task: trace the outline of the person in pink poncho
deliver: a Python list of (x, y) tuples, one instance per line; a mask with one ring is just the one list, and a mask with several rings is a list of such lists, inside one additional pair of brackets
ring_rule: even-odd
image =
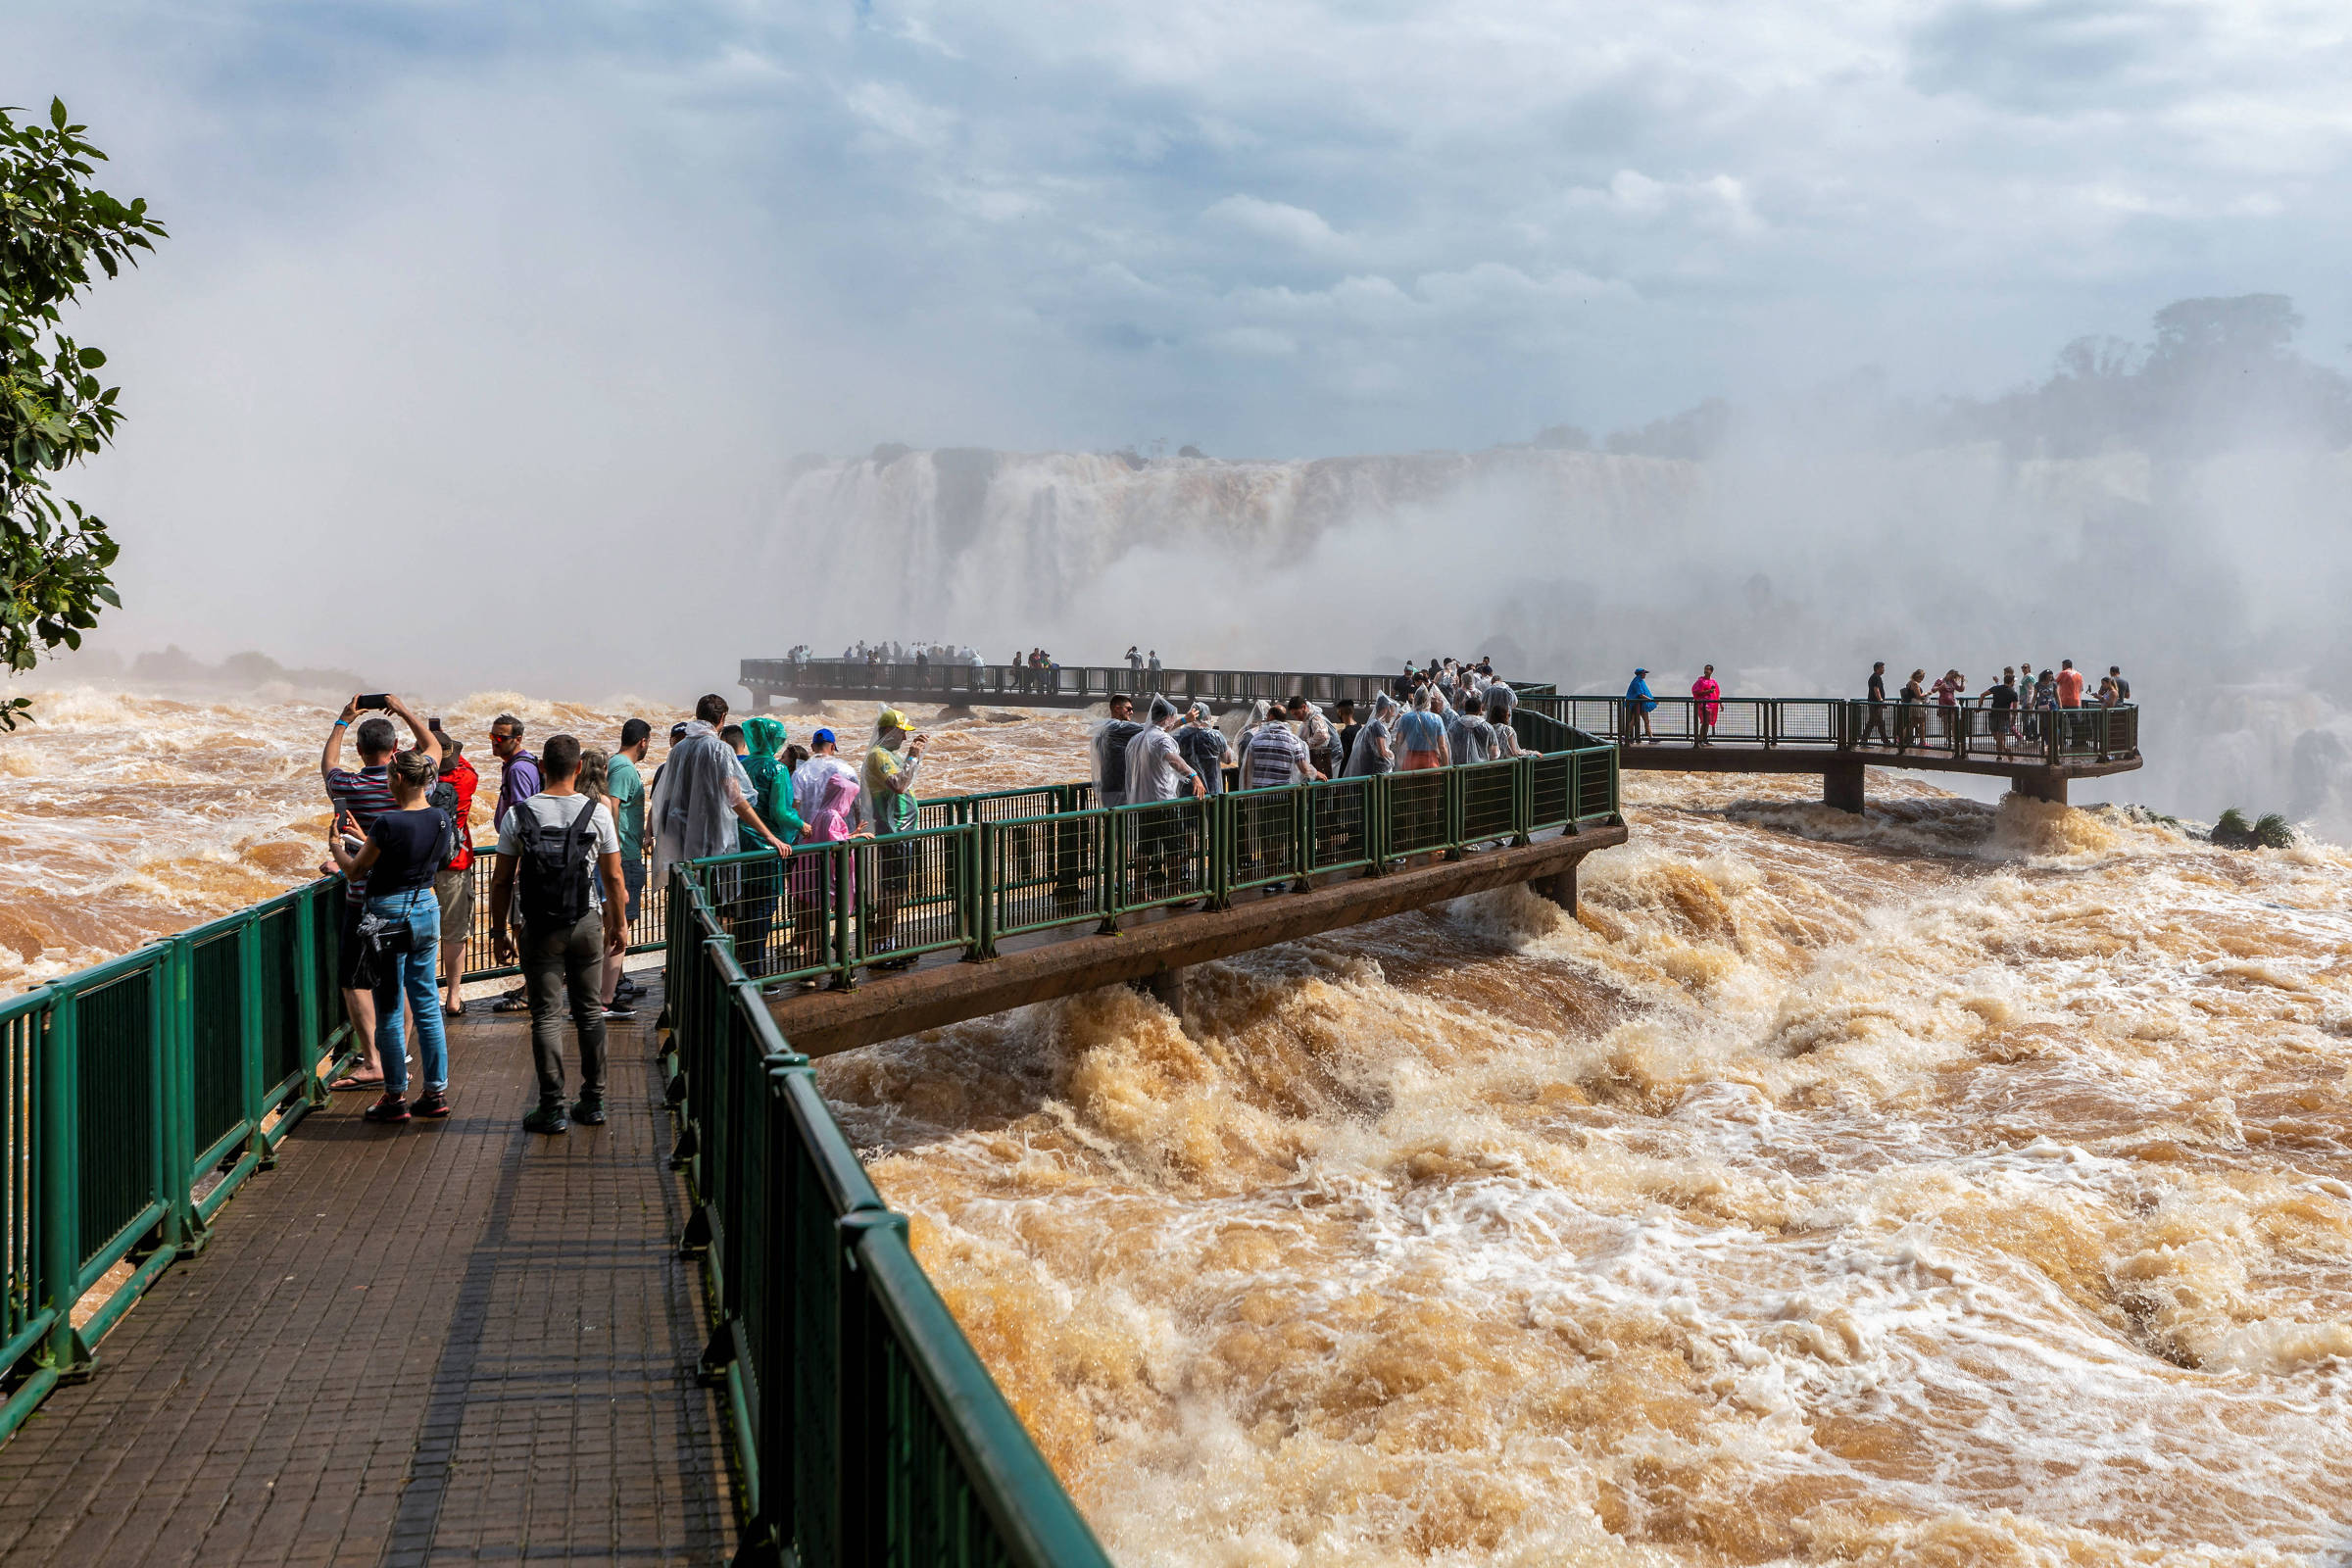
[(871, 826), (858, 820), (861, 786), (858, 771), (837, 759), (835, 734), (829, 729), (819, 729), (812, 738), (814, 755), (793, 775), (796, 806), (806, 824), (800, 842), (805, 850), (792, 860), (790, 876), (795, 911), (795, 944), (804, 956), (823, 954), (826, 940), (828, 894), (838, 891), (844, 899), (855, 899), (854, 883), (845, 875), (837, 891), (834, 881), (839, 873), (834, 853), (808, 853), (805, 846), (839, 843), (871, 835)]
[(1690, 691), (1695, 703), (1696, 734), (1695, 745), (1710, 745), (1713, 734), (1720, 721), (1721, 704), (1721, 687), (1714, 677), (1714, 666), (1710, 663), (1705, 665), (1702, 674), (1691, 684)]

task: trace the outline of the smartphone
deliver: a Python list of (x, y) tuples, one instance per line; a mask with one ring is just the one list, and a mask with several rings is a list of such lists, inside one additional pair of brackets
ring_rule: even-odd
[(357, 707), (362, 710), (389, 710), (390, 694), (386, 693), (360, 695), (356, 700)]

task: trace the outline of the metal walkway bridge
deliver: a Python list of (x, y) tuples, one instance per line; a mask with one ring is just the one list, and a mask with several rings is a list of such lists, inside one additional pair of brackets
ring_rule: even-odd
[(1105, 1557), (928, 1279), (813, 1082), (808, 1054), (1118, 979), (1168, 986), (1186, 963), (1523, 880), (1572, 905), (1577, 862), (1623, 839), (1614, 751), (1535, 712), (1519, 728), (1543, 756), (1410, 774), (1105, 810), (1079, 784), (927, 802), (913, 834), (678, 866), (645, 917), (662, 924), (665, 1032), (612, 1030), (611, 1123), (553, 1140), (518, 1129), (534, 1092), (521, 1020), (483, 1014), (452, 1028), (454, 1117), (379, 1128), (325, 1091), (352, 1053), (335, 996), (340, 883), (330, 878), (0, 1004), (0, 1506), (5, 1563), (392, 1563), (497, 1560), (736, 1562), (1108, 1568)]
[[(1978, 705), (1944, 707), (1820, 698), (1729, 698), (1716, 703), (1712, 721), (1693, 698), (1660, 698), (1645, 715), (1620, 696), (1560, 696), (1549, 683), (1515, 685), (1521, 709), (1618, 745), (1624, 769), (1820, 774), (1826, 804), (1857, 813), (1864, 809), (1866, 766), (2003, 777), (2021, 794), (2064, 804), (2070, 781), (2139, 768), (2136, 707), (1995, 710)], [(1395, 676), (1258, 670), (1139, 669), (1125, 663), (1035, 670), (1015, 665), (872, 663), (848, 661), (744, 660), (738, 680), (762, 707), (770, 700), (933, 702), (948, 706), (1088, 707), (1120, 693), (1203, 701), (1215, 710), (1298, 694), (1319, 703), (1349, 699), (1361, 704), (1392, 686)]]
[(1825, 804), (1857, 813), (1863, 810), (1865, 766), (2004, 777), (2019, 793), (2064, 805), (2069, 781), (2139, 769), (2137, 707), (2002, 710), (1975, 705), (1945, 707), (1831, 699), (1722, 699), (1711, 722), (1693, 698), (1660, 698), (1651, 713), (1620, 697), (1538, 695), (1522, 698), (1522, 707), (1616, 741), (1623, 768), (1642, 770), (1822, 774)]

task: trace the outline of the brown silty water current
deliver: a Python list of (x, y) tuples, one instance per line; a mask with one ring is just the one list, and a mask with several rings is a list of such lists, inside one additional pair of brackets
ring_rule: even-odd
[[(2352, 857), (2329, 846), (2237, 855), (2123, 811), (1979, 805), (1877, 775), (1866, 820), (1813, 805), (1813, 781), (1630, 775), (1633, 844), (1587, 860), (1581, 920), (1515, 889), (1200, 968), (1186, 1020), (1124, 989), (1038, 1006), (827, 1059), (819, 1076), (978, 1349), (1121, 1564), (2341, 1563), (2352, 1560)], [(300, 879), (326, 823), (312, 770), (324, 709), (79, 696), (44, 701), (41, 731), (0, 743), (12, 893), (0, 937), (17, 985)], [(1075, 772), (1083, 716), (981, 714), (939, 731), (926, 789), (997, 787)], [(490, 693), (444, 710), (469, 743), (499, 708), (609, 737), (620, 708), (562, 709)], [(860, 735), (868, 708), (824, 715)]]

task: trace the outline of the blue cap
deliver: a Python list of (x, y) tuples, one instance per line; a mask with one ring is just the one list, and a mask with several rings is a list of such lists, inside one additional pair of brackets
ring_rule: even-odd
[(813, 733), (812, 742), (818, 745), (837, 745), (837, 738), (834, 732), (829, 728), (820, 728)]

